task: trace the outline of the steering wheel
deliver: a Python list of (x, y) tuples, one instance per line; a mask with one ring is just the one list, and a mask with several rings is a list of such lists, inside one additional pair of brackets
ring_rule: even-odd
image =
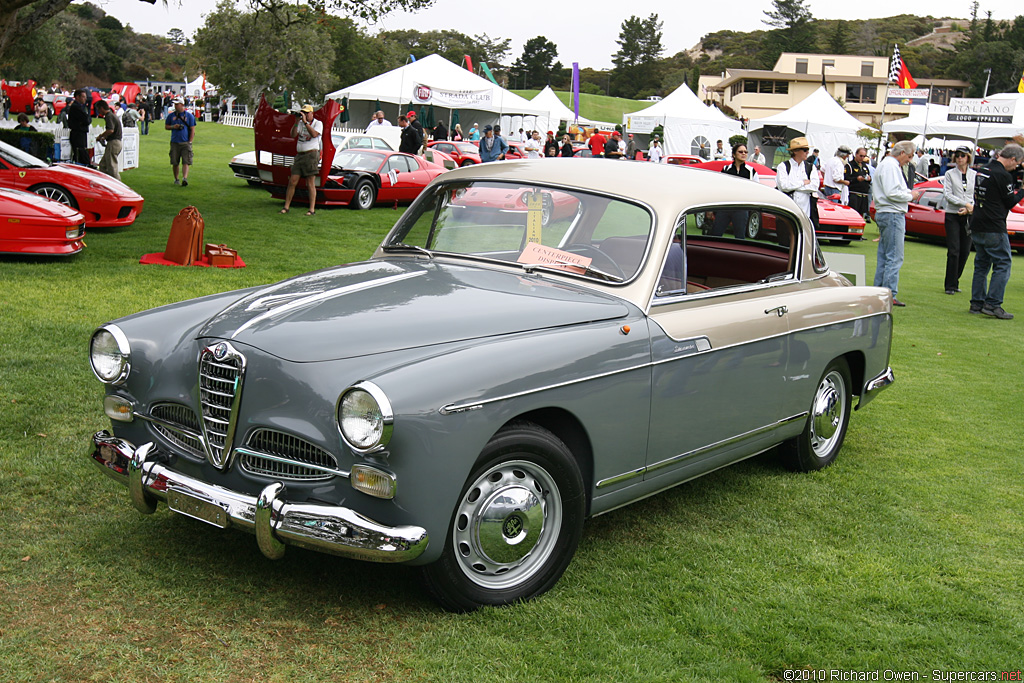
[(618, 265), (609, 255), (597, 248), (591, 245), (581, 244), (570, 244), (563, 249), (566, 251), (583, 256), (590, 257), (594, 268), (616, 276), (623, 280), (626, 280), (626, 275)]

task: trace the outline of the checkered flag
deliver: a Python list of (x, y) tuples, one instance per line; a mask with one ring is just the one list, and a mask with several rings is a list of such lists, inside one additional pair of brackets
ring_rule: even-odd
[(890, 63), (888, 78), (888, 82), (893, 82), (898, 81), (901, 69), (901, 59), (898, 47), (898, 45), (894, 45), (894, 51)]

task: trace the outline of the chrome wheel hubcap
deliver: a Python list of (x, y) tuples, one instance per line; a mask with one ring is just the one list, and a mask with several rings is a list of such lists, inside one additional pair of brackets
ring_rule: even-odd
[(456, 511), (453, 538), (455, 556), (461, 570), (472, 582), (489, 589), (504, 589), (520, 584), (540, 570), (553, 552), (562, 518), (562, 505), (557, 486), (550, 474), (540, 466), (526, 461), (509, 461), (495, 466), (483, 473), (467, 490)]
[(50, 200), (58, 202), (65, 205), (70, 205), (70, 201), (64, 192), (55, 188), (43, 188), (37, 191), (38, 194)]
[(372, 195), (371, 188), (365, 185), (359, 189), (358, 201), (361, 206), (365, 206), (369, 205)]
[(812, 417), (810, 425), (810, 444), (816, 456), (820, 458), (828, 457), (835, 445), (845, 416), (846, 407), (846, 387), (842, 375), (836, 371), (831, 371), (823, 379), (818, 388), (812, 407)]

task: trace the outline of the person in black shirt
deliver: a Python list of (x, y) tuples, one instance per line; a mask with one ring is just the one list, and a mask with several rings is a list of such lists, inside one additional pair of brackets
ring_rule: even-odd
[(422, 141), (417, 130), (409, 121), (406, 116), (399, 116), (398, 120), (398, 124), (401, 129), (399, 151), (405, 153), (414, 155), (417, 154), (422, 144)]
[[(724, 210), (720, 209), (715, 212), (715, 221), (710, 235), (715, 236), (722, 236), (731, 222), (733, 234), (736, 239), (745, 239), (748, 225), (749, 214), (748, 210)], [(733, 150), (733, 161), (722, 168), (722, 173), (759, 182), (759, 177), (754, 168), (746, 164), (748, 152), (747, 145), (743, 143), (736, 146)]]
[(558, 157), (560, 152), (558, 143), (555, 139), (553, 131), (547, 131), (547, 139), (544, 144), (543, 153), (545, 157), (549, 158)]
[(88, 134), (91, 123), (91, 117), (86, 100), (87, 95), (84, 90), (79, 89), (74, 92), (74, 100), (68, 107), (68, 125), (70, 132), (69, 140), (72, 150), (72, 161), (79, 164), (89, 166), (90, 162), (88, 146)]
[[(1024, 198), (1024, 189), (1015, 189), (1015, 181), (1010, 172), (1018, 168), (1024, 160), (1024, 148), (1017, 144), (1010, 144), (1005, 146), (989, 164), (978, 171), (975, 184), (972, 237), (975, 248), (975, 256), (970, 313), (979, 313), (1008, 321), (1014, 317), (1002, 308), (1004, 292), (1010, 276), (1012, 260), (1006, 224), (1007, 215), (1011, 208)], [(990, 268), (992, 272), (991, 281), (987, 282)]]
[(856, 150), (853, 160), (847, 166), (846, 180), (849, 181), (849, 206), (858, 212), (866, 221), (870, 221), (869, 211), (871, 176), (871, 168), (868, 162), (867, 148), (861, 147)]

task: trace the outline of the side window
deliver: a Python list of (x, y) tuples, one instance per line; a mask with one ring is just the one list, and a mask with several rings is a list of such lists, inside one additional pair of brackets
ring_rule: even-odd
[(407, 172), (410, 170), (408, 157), (401, 155), (391, 155), (388, 160), (387, 171), (394, 170), (398, 172)]
[(657, 295), (662, 297), (775, 282), (796, 278), (798, 238), (797, 222), (787, 214), (757, 207), (721, 206), (686, 213), (677, 224), (662, 272)]
[(391, 146), (387, 144), (387, 142), (382, 139), (378, 138), (371, 138), (373, 149), (384, 150), (392, 150)]
[(934, 208), (938, 206), (942, 194), (938, 192), (925, 192), (920, 201), (923, 206)]
[(372, 146), (370, 138), (366, 137), (359, 136), (351, 139), (350, 144), (350, 148), (359, 149), (370, 149)]

